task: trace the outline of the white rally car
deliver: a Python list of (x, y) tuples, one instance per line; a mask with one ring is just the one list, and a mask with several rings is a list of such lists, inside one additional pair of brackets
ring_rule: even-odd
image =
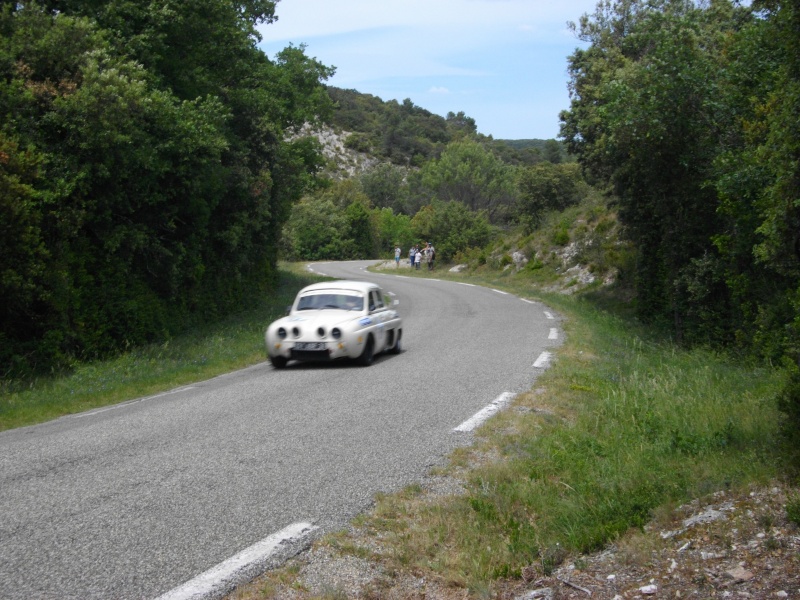
[(290, 360), (307, 361), (328, 361), (343, 358), (355, 359), (359, 364), (366, 366), (371, 364), (375, 355), (385, 351), (395, 353), (401, 352), (402, 320), (377, 284), (364, 282), (339, 280), (314, 284), (300, 290), (288, 315), (270, 324), (266, 331), (265, 338), (268, 357), (275, 368), (284, 368)]

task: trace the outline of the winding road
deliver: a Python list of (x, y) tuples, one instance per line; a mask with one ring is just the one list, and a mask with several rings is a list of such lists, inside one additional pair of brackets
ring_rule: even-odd
[[(560, 342), (558, 324), (546, 307), (493, 289), (437, 280), (366, 272), (365, 267), (375, 261), (315, 264), (313, 269), (331, 277), (376, 281), (391, 295), (404, 321), (403, 353), (394, 356), (380, 355), (372, 366), (291, 364), (280, 372), (265, 363), (173, 391), (0, 434), (0, 598), (9, 600), (185, 598), (208, 597), (202, 582), (225, 576), (233, 558), (238, 575), (263, 568), (323, 533), (339, 529), (370, 506), (376, 492), (391, 492), (422, 479), (431, 466), (442, 464), (450, 450), (471, 442), (469, 428), (461, 426), (493, 401), (529, 389), (545, 364), (546, 352)], [(288, 527), (295, 535), (274, 545), (279, 550), (252, 562), (248, 549), (258, 549)]]

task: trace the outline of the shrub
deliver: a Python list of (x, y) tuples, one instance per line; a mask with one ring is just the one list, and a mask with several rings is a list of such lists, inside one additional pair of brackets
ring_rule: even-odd
[(570, 241), (570, 235), (568, 229), (562, 227), (556, 230), (553, 234), (553, 243), (559, 246), (566, 246)]

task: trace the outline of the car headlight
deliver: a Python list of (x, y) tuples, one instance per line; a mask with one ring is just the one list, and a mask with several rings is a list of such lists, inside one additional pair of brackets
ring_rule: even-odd
[(299, 328), (295, 326), (292, 330), (292, 333), (295, 338), (300, 337), (301, 333)]
[(284, 340), (287, 336), (287, 332), (285, 328), (281, 327), (279, 327), (277, 331), (277, 335), (279, 339)]
[(320, 338), (324, 338), (326, 333), (324, 328), (323, 327), (319, 327), (317, 331), (317, 333)]
[(331, 336), (336, 340), (340, 339), (342, 334), (340, 329), (338, 328), (333, 328), (331, 331)]

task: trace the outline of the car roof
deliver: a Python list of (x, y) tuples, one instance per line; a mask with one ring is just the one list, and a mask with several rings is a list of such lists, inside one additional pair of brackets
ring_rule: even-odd
[(341, 290), (365, 293), (380, 287), (376, 284), (368, 282), (349, 280), (336, 280), (332, 281), (322, 282), (310, 285), (302, 289), (301, 293), (313, 291), (330, 290)]

